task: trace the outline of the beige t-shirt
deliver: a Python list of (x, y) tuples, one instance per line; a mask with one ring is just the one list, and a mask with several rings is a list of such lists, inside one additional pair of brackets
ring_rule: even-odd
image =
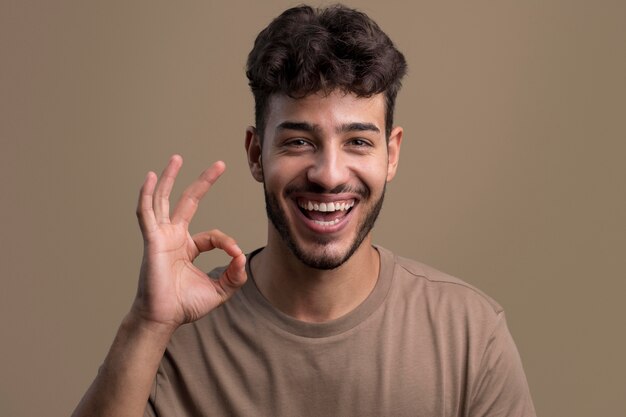
[(183, 326), (175, 333), (160, 365), (146, 411), (146, 416), (174, 417), (179, 416), (326, 416), (391, 417), (414, 416), (536, 416), (518, 352), (508, 331), (502, 309), (497, 303), (470, 285), (419, 263), (398, 257), (385, 249), (377, 247), (381, 257), (380, 275), (374, 290), (364, 302), (350, 313), (334, 321), (318, 324), (300, 322), (273, 308), (257, 289), (249, 269), (249, 281), (229, 302), (196, 322)]

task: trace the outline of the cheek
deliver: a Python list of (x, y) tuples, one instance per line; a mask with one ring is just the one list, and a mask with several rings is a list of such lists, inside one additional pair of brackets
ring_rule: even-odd
[(303, 174), (298, 171), (302, 170), (301, 166), (293, 161), (279, 161), (273, 160), (263, 165), (263, 176), (266, 187), (279, 187), (284, 186), (295, 179), (299, 178)]
[(360, 176), (365, 183), (370, 187), (374, 189), (380, 188), (384, 187), (387, 181), (388, 171), (388, 166), (386, 161), (376, 161), (375, 163), (369, 164), (365, 167), (359, 169)]

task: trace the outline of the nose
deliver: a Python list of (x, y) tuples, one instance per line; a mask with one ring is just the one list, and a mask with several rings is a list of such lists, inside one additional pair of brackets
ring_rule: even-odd
[(307, 180), (318, 185), (326, 191), (331, 191), (338, 187), (348, 183), (350, 175), (350, 171), (347, 158), (338, 150), (331, 147), (325, 147), (317, 152), (313, 161), (307, 172)]

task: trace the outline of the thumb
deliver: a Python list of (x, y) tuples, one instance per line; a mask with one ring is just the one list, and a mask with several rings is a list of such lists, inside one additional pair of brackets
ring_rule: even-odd
[(247, 276), (245, 268), (246, 262), (245, 254), (241, 253), (233, 258), (226, 269), (219, 278), (216, 284), (217, 284), (223, 302), (227, 301), (239, 288), (243, 286), (247, 279)]
[(198, 253), (209, 251), (216, 248), (225, 251), (232, 259), (226, 269), (215, 283), (217, 292), (219, 293), (222, 303), (231, 297), (234, 292), (242, 286), (247, 281), (247, 275), (245, 270), (246, 258), (242, 251), (236, 243), (234, 239), (218, 230), (211, 230), (213, 231), (204, 232), (197, 234), (192, 237)]

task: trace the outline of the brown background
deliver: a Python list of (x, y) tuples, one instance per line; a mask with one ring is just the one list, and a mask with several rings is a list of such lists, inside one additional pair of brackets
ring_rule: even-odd
[[(625, 327), (626, 167), (626, 7), (624, 1), (384, 1), (350, 1), (376, 19), (406, 55), (411, 69), (399, 98), (397, 120), (406, 130), (399, 175), (392, 185), (376, 233), (377, 242), (405, 256), (419, 259), (460, 277), (489, 293), (506, 308), (510, 326), (520, 350), (540, 416), (619, 416), (625, 410)], [(230, 168), (202, 206), (192, 229), (220, 228), (236, 237), (245, 251), (264, 244), (265, 220), (261, 189), (248, 174), (243, 151), (243, 129), (252, 122), (252, 103), (244, 74), (244, 61), (257, 32), (291, 2), (107, 1), (0, 1), (1, 274), (0, 307), (0, 416), (68, 415), (91, 381), (134, 294), (142, 244), (134, 216), (135, 196), (147, 170), (160, 170), (171, 153), (181, 153), (186, 161), (180, 183), (187, 183), (212, 161), (223, 158)], [(206, 269), (225, 258), (213, 254), (200, 261)]]

